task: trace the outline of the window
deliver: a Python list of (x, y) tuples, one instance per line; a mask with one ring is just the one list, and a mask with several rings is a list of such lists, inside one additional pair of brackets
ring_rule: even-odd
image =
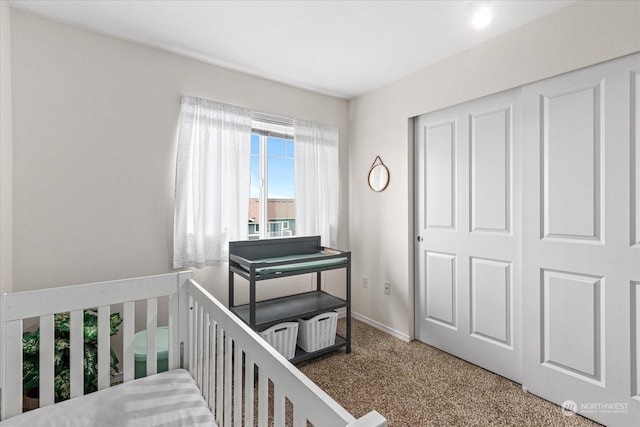
[(295, 202), (295, 145), (293, 139), (293, 126), (267, 119), (253, 119), (252, 124), (251, 149), (251, 185), (249, 205), (248, 239), (287, 237), (295, 236), (296, 209)]
[(338, 179), (338, 129), (333, 126), (304, 120), (283, 119), (254, 112), (244, 108), (195, 97), (182, 96), (176, 164), (176, 198), (174, 210), (174, 242), (173, 267), (178, 268), (217, 265), (228, 258), (228, 241), (274, 237), (320, 235), (325, 246), (336, 246), (338, 233), (339, 190)]

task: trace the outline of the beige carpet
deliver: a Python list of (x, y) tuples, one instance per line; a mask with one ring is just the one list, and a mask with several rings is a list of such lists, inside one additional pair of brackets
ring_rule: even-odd
[[(406, 343), (354, 319), (352, 326), (352, 352), (347, 356), (343, 350), (300, 365), (299, 368), (317, 384), (357, 418), (375, 409), (388, 419), (391, 426), (593, 426), (598, 424), (577, 415), (564, 416), (560, 407), (528, 393), (522, 392), (520, 385), (420, 342)], [(346, 323), (341, 319), (338, 328), (343, 331)]]

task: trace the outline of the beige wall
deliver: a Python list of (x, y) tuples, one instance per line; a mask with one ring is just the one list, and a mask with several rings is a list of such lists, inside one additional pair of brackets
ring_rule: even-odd
[(12, 291), (12, 273), (13, 269), (12, 252), (12, 165), (13, 161), (12, 146), (12, 117), (11, 74), (11, 11), (8, 2), (0, 1), (0, 8), (0, 293)]
[[(180, 96), (187, 94), (246, 107), (268, 113), (323, 122), (337, 126), (340, 132), (340, 172), (343, 191), (340, 218), (343, 232), (340, 237), (340, 246), (348, 247), (348, 101), (318, 94), (191, 60), (169, 53), (46, 20), (14, 9), (12, 16), (14, 153), (14, 291), (162, 273), (171, 271), (176, 138)], [(227, 301), (226, 267), (200, 270), (195, 276), (218, 297)]]
[[(640, 2), (589, 1), (576, 3), (555, 13), (418, 72), (394, 83), (352, 100), (350, 106), (350, 238), (353, 261), (353, 275), (355, 286), (353, 290), (353, 310), (407, 337), (413, 336), (414, 239), (413, 226), (413, 150), (410, 118), (421, 114), (620, 56), (640, 50)], [(380, 155), (390, 169), (391, 179), (388, 189), (381, 193), (374, 193), (368, 189), (366, 181), (368, 170), (376, 155)], [(383, 295), (383, 281), (392, 282), (391, 296)], [(362, 274), (369, 277), (369, 286), (366, 290), (360, 286)]]

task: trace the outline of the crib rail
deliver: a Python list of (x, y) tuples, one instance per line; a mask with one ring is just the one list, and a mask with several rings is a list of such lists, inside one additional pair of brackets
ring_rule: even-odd
[(269, 425), (282, 426), (307, 427), (307, 421), (316, 427), (329, 426), (382, 427), (387, 425), (386, 420), (375, 411), (357, 420), (263, 340), (254, 331), (232, 314), (229, 310), (203, 290), (195, 281), (189, 280), (186, 289), (189, 301), (188, 319), (190, 344), (184, 355), (189, 361), (189, 370), (200, 387), (219, 426), (224, 427), (239, 427), (248, 425), (261, 427)]

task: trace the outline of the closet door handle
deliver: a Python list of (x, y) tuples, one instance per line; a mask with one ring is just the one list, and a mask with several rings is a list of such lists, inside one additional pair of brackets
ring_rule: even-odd
[(423, 240), (424, 239), (420, 236), (417, 236), (417, 240), (418, 242), (422, 242)]

